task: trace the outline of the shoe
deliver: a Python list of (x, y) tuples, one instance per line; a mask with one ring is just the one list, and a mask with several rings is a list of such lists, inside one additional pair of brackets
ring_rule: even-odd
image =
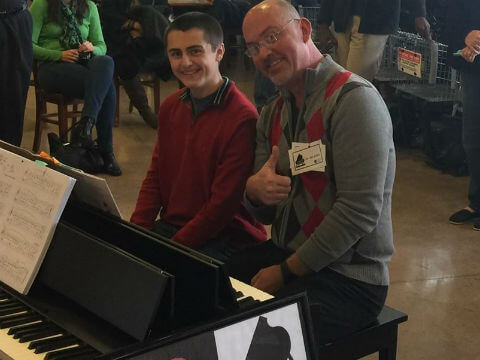
[(153, 129), (157, 129), (158, 124), (157, 119), (157, 115), (149, 108), (151, 107), (147, 107), (142, 110), (139, 110), (140, 114), (147, 125)]
[(480, 220), (478, 220), (474, 223), (473, 228), (474, 230), (479, 231), (480, 231)]
[(71, 132), (71, 138), (70, 142), (72, 146), (81, 147), (85, 148), (90, 149), (94, 148), (95, 144), (94, 140), (92, 138), (92, 130), (95, 123), (95, 119), (88, 117), (83, 117), (79, 122), (75, 124)]
[(466, 223), (480, 217), (480, 213), (478, 212), (472, 212), (466, 209), (461, 209), (450, 216), (449, 221), (450, 223), (458, 225)]
[(104, 166), (104, 170), (103, 172), (109, 175), (114, 176), (118, 176), (122, 175), (122, 172), (117, 162), (113, 153), (114, 152), (110, 153), (103, 154)]

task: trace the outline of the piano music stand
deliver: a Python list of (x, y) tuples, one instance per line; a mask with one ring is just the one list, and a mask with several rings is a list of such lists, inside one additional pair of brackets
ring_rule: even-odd
[(198, 322), (203, 322), (213, 317), (237, 309), (238, 305), (229, 280), (223, 268), (222, 263), (172, 241), (166, 238), (84, 204), (70, 201), (65, 208), (61, 219), (74, 225), (88, 233), (111, 244), (136, 257), (166, 271), (175, 277), (174, 302), (174, 315), (175, 321), (172, 327), (178, 328)]

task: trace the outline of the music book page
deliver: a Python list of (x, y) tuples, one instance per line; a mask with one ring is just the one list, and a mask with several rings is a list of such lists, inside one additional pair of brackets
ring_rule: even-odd
[(26, 294), (32, 284), (47, 250), (58, 222), (76, 180), (45, 166), (41, 166), (30, 160), (0, 148), (0, 280), (20, 293)]

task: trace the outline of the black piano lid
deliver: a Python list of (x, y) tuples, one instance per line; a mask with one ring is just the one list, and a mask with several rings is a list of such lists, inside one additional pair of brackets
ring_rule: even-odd
[[(317, 359), (312, 326), (310, 311), (307, 298), (305, 293), (300, 293), (291, 296), (280, 298), (274, 298), (264, 302), (253, 308), (243, 311), (238, 311), (221, 319), (205, 323), (199, 326), (190, 328), (156, 340), (148, 340), (142, 343), (131, 345), (119, 351), (98, 357), (98, 360), (128, 360), (126, 359), (139, 360), (148, 359), (165, 360), (160, 356), (155, 356), (157, 351), (163, 348), (167, 348), (172, 345), (199, 336), (208, 332), (212, 332), (246, 320), (257, 317), (270, 312), (293, 304), (297, 304), (300, 321), (307, 360), (312, 360)], [(196, 360), (210, 360), (211, 356), (207, 358), (199, 356), (196, 356)]]
[[(57, 226), (53, 239), (37, 278), (44, 285), (64, 295), (138, 340), (143, 340), (149, 334), (157, 316), (157, 312), (171, 276), (166, 272), (111, 245), (81, 230), (61, 221)], [(160, 320), (169, 323), (170, 318)]]
[(155, 266), (160, 267), (169, 273), (175, 276), (175, 318), (178, 326), (185, 326), (197, 321), (204, 321), (221, 312), (232, 311), (238, 308), (232, 287), (224, 269), (223, 263), (209, 257), (160, 235), (152, 232), (86, 205), (73, 201), (69, 201), (62, 215), (62, 219), (103, 240)]

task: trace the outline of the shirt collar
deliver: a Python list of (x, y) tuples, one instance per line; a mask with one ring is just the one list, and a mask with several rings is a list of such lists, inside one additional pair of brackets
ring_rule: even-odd
[[(228, 89), (231, 82), (230, 79), (225, 76), (222, 76), (223, 80), (223, 84), (219, 87), (213, 100), (211, 103), (213, 105), (221, 105), (223, 102)], [(189, 88), (187, 88), (179, 95), (179, 99), (184, 102), (192, 100), (191, 99), (191, 93)]]
[[(305, 74), (304, 89), (305, 93), (304, 96), (307, 97), (316, 91), (321, 87), (325, 85), (325, 81), (335, 74), (336, 71), (340, 71), (344, 70), (341, 66), (334, 62), (328, 53), (316, 66), (315, 68), (309, 68), (305, 69)], [(280, 93), (284, 99), (290, 99), (291, 94), (285, 87), (280, 88)]]

